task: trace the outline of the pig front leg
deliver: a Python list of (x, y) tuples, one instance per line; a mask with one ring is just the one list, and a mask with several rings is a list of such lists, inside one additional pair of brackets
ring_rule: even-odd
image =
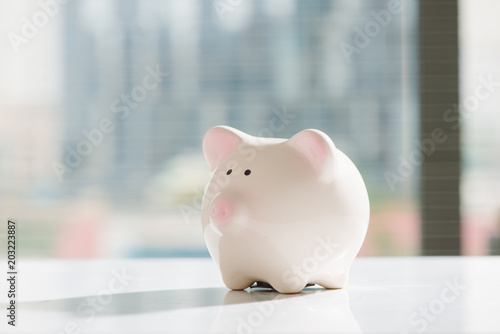
[(242, 273), (238, 272), (223, 272), (222, 275), (223, 281), (227, 288), (234, 290), (242, 290), (248, 288), (257, 280), (251, 279)]
[(348, 281), (348, 271), (347, 271), (335, 274), (326, 276), (324, 276), (316, 280), (315, 283), (320, 285), (328, 289), (335, 289), (344, 288), (346, 285)]

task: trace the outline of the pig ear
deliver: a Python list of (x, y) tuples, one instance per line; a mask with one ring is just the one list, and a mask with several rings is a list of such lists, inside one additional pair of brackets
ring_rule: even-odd
[(336, 169), (337, 160), (335, 157), (337, 150), (331, 139), (324, 133), (318, 130), (309, 129), (299, 132), (287, 141), (287, 144), (291, 146), (306, 158), (315, 170), (320, 175), (322, 179), (329, 180), (333, 179), (336, 173)]
[(205, 135), (203, 139), (203, 152), (211, 170), (213, 171), (221, 162), (235, 151), (242, 142), (241, 132), (230, 127), (224, 126), (218, 126), (210, 129)]

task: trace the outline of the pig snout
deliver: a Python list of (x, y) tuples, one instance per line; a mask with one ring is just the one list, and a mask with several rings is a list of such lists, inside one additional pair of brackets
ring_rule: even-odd
[(218, 226), (226, 224), (230, 222), (234, 214), (234, 206), (232, 202), (228, 199), (223, 197), (217, 197), (212, 203), (210, 210), (210, 217), (212, 222)]

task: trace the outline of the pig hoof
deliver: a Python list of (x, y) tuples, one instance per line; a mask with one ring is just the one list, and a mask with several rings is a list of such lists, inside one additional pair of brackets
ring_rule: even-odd
[(328, 289), (335, 289), (344, 288), (346, 285), (348, 280), (348, 276), (346, 273), (343, 273), (335, 275), (323, 280), (320, 280), (316, 283)]
[(251, 286), (254, 282), (253, 280), (235, 279), (231, 279), (223, 278), (225, 284), (229, 289), (236, 290), (243, 290)]

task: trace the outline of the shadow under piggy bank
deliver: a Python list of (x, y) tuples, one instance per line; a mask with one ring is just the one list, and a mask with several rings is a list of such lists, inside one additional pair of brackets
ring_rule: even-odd
[(225, 306), (221, 308), (210, 329), (210, 333), (244, 333), (267, 332), (271, 333), (280, 332), (314, 333), (325, 332), (358, 333), (362, 332), (350, 309), (348, 293), (345, 289), (331, 290), (308, 288), (297, 294), (281, 294), (275, 291), (269, 290), (251, 289), (227, 292), (223, 301)]
[(196, 289), (182, 289), (155, 291), (148, 291), (121, 293), (104, 296), (95, 295), (79, 297), (29, 302), (24, 302), (20, 304), (23, 308), (28, 310), (49, 311), (61, 311), (73, 313), (77, 316), (88, 317), (88, 310), (93, 310), (93, 316), (126, 315), (168, 311), (202, 307), (218, 306), (222, 304), (228, 288), (198, 288)]
[[(335, 290), (328, 290), (321, 288), (307, 288), (296, 294), (281, 294), (273, 290), (265, 289), (249, 289), (237, 291), (224, 288), (199, 288), (172, 290), (133, 292), (109, 295), (105, 304), (93, 312), (93, 316), (100, 317), (139, 314), (179, 310), (184, 310), (217, 307), (208, 313), (214, 312), (213, 317), (209, 316), (206, 328), (210, 328), (209, 332), (216, 333), (295, 332), (306, 333), (327, 332), (360, 333), (360, 328), (351, 312), (347, 290), (343, 289)], [(85, 320), (90, 306), (95, 304), (102, 296), (94, 295), (90, 296), (20, 303), (20, 307), (27, 311), (55, 312), (60, 311), (67, 312)]]
[[(280, 294), (273, 290), (256, 289), (247, 294), (253, 298), (241, 298), (237, 292), (248, 293), (244, 291), (231, 291), (226, 288), (196, 288), (192, 289), (179, 289), (155, 291), (148, 291), (121, 293), (109, 295), (96, 295), (19, 303), (26, 310), (67, 312), (84, 317), (88, 316), (90, 309), (93, 316), (97, 317), (115, 315), (124, 315), (148, 313), (217, 306), (234, 304), (259, 302), (274, 299)], [(312, 292), (304, 290), (301, 294), (282, 295), (288, 298), (296, 297)]]

